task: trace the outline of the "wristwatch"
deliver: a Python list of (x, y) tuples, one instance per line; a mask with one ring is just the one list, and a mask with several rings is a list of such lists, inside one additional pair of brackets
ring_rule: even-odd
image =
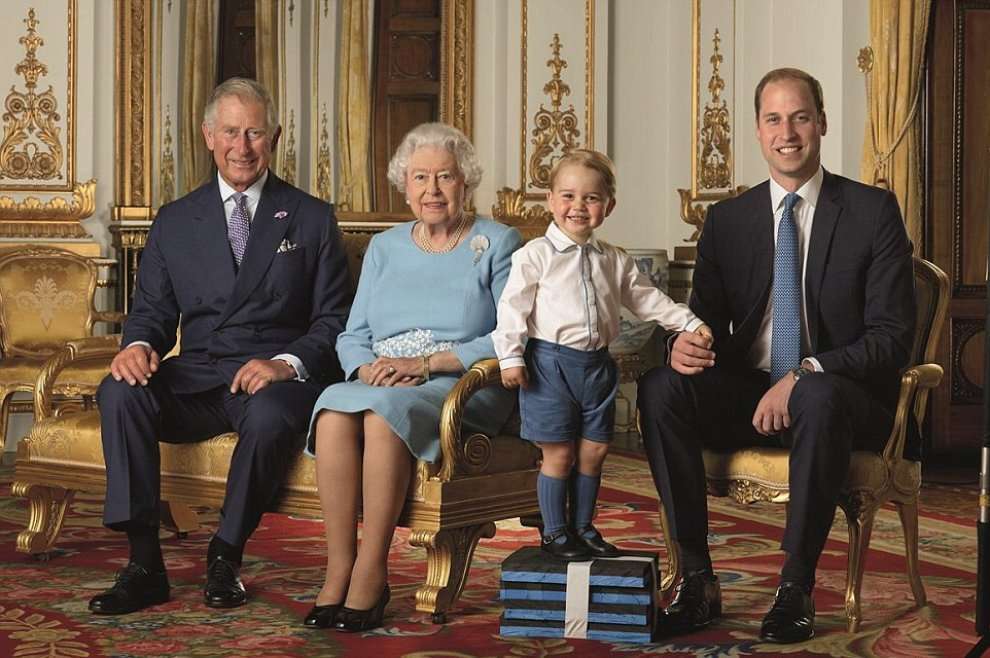
[(793, 376), (795, 383), (799, 380), (806, 375), (812, 374), (814, 371), (802, 365), (790, 371)]

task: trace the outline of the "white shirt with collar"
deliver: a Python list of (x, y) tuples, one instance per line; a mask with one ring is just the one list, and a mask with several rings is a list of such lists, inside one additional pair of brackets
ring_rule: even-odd
[(676, 303), (655, 287), (637, 268), (633, 259), (623, 250), (591, 236), (586, 244), (578, 244), (565, 234), (555, 223), (551, 223), (544, 237), (532, 240), (513, 254), (511, 271), (498, 304), (498, 323), (492, 337), (501, 368), (524, 366), (524, 348), (527, 336), (584, 351), (594, 351), (608, 346), (619, 334), (620, 307), (625, 306), (643, 321), (654, 321), (668, 329), (692, 331), (703, 323), (686, 305)]
[[(797, 233), (801, 274), (801, 288), (802, 292), (801, 307), (802, 342), (801, 353), (806, 355), (810, 353), (810, 336), (805, 295), (805, 279), (808, 253), (814, 215), (823, 182), (824, 174), (823, 168), (819, 166), (817, 173), (795, 192), (800, 198), (793, 210)], [(755, 368), (769, 372), (771, 359), (771, 341), (773, 321), (773, 295), (771, 291), (758, 333), (749, 353), (749, 363)], [(784, 206), (784, 199), (789, 192), (771, 177), (769, 182), (771, 198), (771, 206), (774, 211), (774, 226), (773, 233), (775, 246)], [(803, 360), (810, 361), (818, 373), (823, 370), (820, 363), (812, 357), (807, 357)]]
[[(243, 192), (247, 198), (246, 206), (248, 213), (249, 222), (253, 221), (253, 217), (260, 201), (262, 191), (267, 180), (269, 173), (267, 168), (259, 178)], [(226, 221), (229, 229), (230, 219), (235, 206), (234, 194), (238, 192), (227, 183), (218, 171), (217, 177), (220, 196), (223, 202)], [(300, 359), (295, 355), (284, 353), (273, 356), (271, 360), (282, 360), (289, 364), (295, 371), (297, 381), (305, 381), (308, 377), (308, 372)], [(127, 345), (143, 345), (151, 349), (151, 344), (145, 341), (135, 341)]]

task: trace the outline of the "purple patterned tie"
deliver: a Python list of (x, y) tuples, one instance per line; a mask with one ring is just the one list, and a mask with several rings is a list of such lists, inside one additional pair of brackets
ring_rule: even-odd
[(240, 265), (245, 252), (250, 230), (250, 219), (247, 207), (247, 196), (237, 191), (233, 196), (235, 204), (228, 223), (228, 237), (236, 265)]

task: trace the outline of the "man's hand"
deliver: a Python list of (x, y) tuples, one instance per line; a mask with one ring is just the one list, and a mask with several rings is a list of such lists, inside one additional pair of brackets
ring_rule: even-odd
[(522, 366), (517, 366), (501, 370), (501, 380), (504, 387), (508, 389), (514, 389), (518, 387), (528, 388), (528, 375), (526, 367)]
[(110, 368), (111, 374), (116, 381), (126, 381), (129, 385), (134, 386), (138, 384), (146, 386), (150, 378), (158, 369), (160, 358), (156, 351), (143, 344), (137, 344), (129, 346), (117, 354), (112, 361)]
[(230, 391), (233, 395), (240, 391), (253, 395), (274, 382), (294, 379), (297, 375), (294, 368), (285, 361), (277, 360), (252, 359), (242, 366), (236, 373), (231, 385)]
[(788, 406), (789, 398), (796, 382), (792, 374), (787, 373), (763, 395), (757, 406), (751, 423), (758, 433), (765, 436), (777, 434), (788, 428), (790, 424), (790, 418), (788, 412)]
[[(699, 333), (687, 332), (682, 332), (675, 338), (671, 351), (670, 365), (676, 371), (685, 375), (694, 375), (702, 372), (705, 368), (714, 366), (715, 353), (711, 350), (713, 339), (707, 325), (698, 328)], [(700, 333), (702, 329), (708, 330), (708, 334)]]

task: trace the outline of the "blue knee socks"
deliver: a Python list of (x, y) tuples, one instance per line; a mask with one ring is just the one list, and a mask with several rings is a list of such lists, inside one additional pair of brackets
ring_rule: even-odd
[(567, 479), (550, 477), (541, 472), (538, 476), (537, 485), (538, 502), (544, 525), (543, 536), (549, 537), (563, 530), (566, 526), (565, 511), (567, 492)]
[(572, 516), (575, 530), (579, 535), (590, 529), (594, 514), (601, 480), (601, 476), (589, 476), (575, 470), (572, 474), (573, 486), (571, 500)]

